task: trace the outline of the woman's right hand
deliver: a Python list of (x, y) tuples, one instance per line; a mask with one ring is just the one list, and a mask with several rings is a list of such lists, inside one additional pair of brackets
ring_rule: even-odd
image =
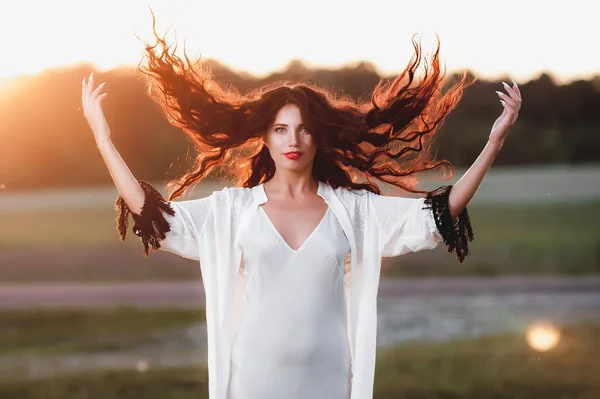
[(104, 86), (104, 82), (94, 89), (94, 77), (92, 72), (87, 81), (85, 77), (82, 82), (82, 100), (83, 112), (86, 119), (93, 132), (97, 144), (108, 141), (110, 138), (110, 130), (106, 121), (102, 107), (102, 101), (107, 95), (107, 93), (102, 93)]

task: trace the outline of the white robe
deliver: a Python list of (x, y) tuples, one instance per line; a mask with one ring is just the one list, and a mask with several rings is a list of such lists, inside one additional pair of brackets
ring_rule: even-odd
[[(408, 252), (434, 248), (442, 239), (431, 210), (425, 210), (425, 199), (382, 196), (364, 190), (354, 191), (342, 188), (334, 189), (320, 181), (322, 196), (337, 218), (350, 244), (350, 283), (346, 285), (345, 293), (348, 305), (348, 330), (352, 363), (351, 399), (371, 399), (373, 394), (376, 350), (377, 320), (377, 297), (382, 257), (398, 256)], [(190, 259), (199, 260), (206, 297), (206, 311), (208, 344), (209, 398), (214, 399), (226, 399), (230, 370), (230, 359), (233, 340), (240, 317), (240, 301), (244, 294), (245, 280), (239, 270), (242, 256), (241, 249), (235, 244), (240, 233), (266, 199), (263, 187), (224, 189), (202, 199), (169, 202), (176, 216), (165, 215), (172, 229), (161, 243), (161, 248)]]

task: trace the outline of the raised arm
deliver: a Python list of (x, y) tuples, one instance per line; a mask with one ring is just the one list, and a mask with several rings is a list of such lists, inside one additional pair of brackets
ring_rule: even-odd
[(504, 108), (503, 112), (493, 125), (492, 130), (487, 143), (483, 150), (476, 160), (468, 170), (454, 185), (449, 195), (449, 203), (450, 215), (454, 219), (464, 210), (474, 195), (501, 148), (510, 129), (516, 120), (522, 103), (520, 90), (515, 82), (512, 87), (503, 82), (507, 94), (498, 91), (497, 93)]
[(94, 79), (93, 72), (87, 80), (84, 78), (82, 82), (82, 103), (84, 115), (93, 133), (98, 148), (121, 197), (133, 213), (140, 214), (144, 204), (145, 196), (144, 190), (132, 173), (110, 139), (111, 133), (102, 108), (102, 102), (107, 95), (104, 91), (104, 82), (94, 89)]
[(193, 228), (189, 219), (181, 215), (176, 216), (172, 204), (165, 200), (160, 193), (147, 182), (139, 181), (135, 178), (115, 147), (110, 138), (111, 133), (103, 112), (102, 103), (107, 94), (103, 92), (104, 82), (94, 89), (94, 78), (92, 73), (89, 78), (82, 81), (82, 103), (84, 115), (94, 135), (95, 140), (111, 176), (120, 194), (116, 202), (117, 214), (117, 227), (121, 241), (125, 240), (128, 227), (130, 213), (134, 221), (133, 231), (141, 240), (144, 246), (144, 255), (148, 256), (149, 248), (158, 249), (167, 237), (167, 233), (172, 232), (168, 249), (188, 257), (193, 257), (196, 251), (193, 247)]

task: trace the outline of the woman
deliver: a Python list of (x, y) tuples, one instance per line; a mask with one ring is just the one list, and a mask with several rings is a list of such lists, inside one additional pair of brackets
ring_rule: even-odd
[[(435, 247), (442, 240), (462, 263), (473, 236), (466, 208), (501, 147), (520, 110), (521, 96), (517, 85), (504, 84), (506, 93), (498, 92), (504, 110), (492, 127), (488, 142), (474, 164), (454, 186), (443, 186), (420, 199), (382, 195), (377, 182), (416, 193), (414, 174), (448, 164), (444, 161), (434, 162), (426, 158), (433, 136), (468, 84), (464, 78), (444, 91), (437, 50), (416, 81), (415, 74), (422, 63), (421, 47), (414, 41), (415, 55), (403, 73), (391, 83), (376, 86), (370, 103), (358, 104), (309, 85), (281, 83), (244, 95), (215, 83), (209, 73), (170, 53), (170, 47), (157, 35), (157, 44), (147, 47), (147, 63), (143, 70), (151, 79), (152, 94), (171, 122), (191, 138), (198, 152), (196, 167), (174, 183), (168, 200), (146, 182), (136, 180), (113, 145), (101, 105), (105, 95), (102, 84), (95, 89), (93, 76), (82, 82), (83, 109), (98, 146), (121, 196), (117, 199), (119, 236), (125, 240), (129, 213), (135, 221), (133, 232), (141, 238), (146, 257), (150, 248), (166, 250), (200, 262), (205, 291), (208, 338), (209, 393), (211, 399), (306, 398), (372, 398), (375, 363), (377, 291), (381, 270), (380, 259)], [(173, 201), (217, 168), (240, 177), (239, 187), (217, 191), (204, 199)]]

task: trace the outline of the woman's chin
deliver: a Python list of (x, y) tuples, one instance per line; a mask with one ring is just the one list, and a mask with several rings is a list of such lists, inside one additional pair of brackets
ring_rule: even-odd
[(286, 160), (276, 165), (276, 169), (283, 171), (296, 173), (301, 172), (306, 170), (309, 171), (311, 170), (311, 165), (304, 162), (300, 162), (296, 160)]

